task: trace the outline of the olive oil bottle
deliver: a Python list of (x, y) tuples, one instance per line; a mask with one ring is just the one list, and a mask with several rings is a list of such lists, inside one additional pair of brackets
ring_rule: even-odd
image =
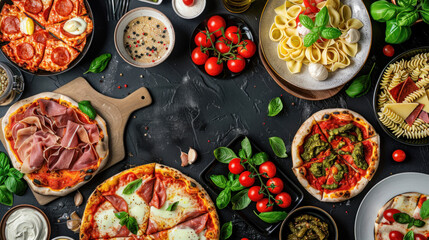
[(240, 13), (244, 12), (250, 7), (251, 3), (255, 1), (256, 0), (223, 0), (223, 2), (225, 9), (233, 13)]

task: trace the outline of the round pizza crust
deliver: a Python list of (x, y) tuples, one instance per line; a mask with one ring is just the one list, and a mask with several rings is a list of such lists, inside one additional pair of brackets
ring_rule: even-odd
[[(78, 108), (78, 103), (69, 97), (61, 94), (50, 92), (44, 92), (33, 96), (19, 101), (12, 105), (6, 113), (2, 120), (2, 127), (4, 135), (5, 135), (6, 126), (9, 124), (10, 117), (20, 108), (23, 106), (31, 103), (38, 99), (48, 98), (49, 99), (63, 100)], [(108, 161), (109, 150), (107, 126), (105, 120), (97, 114), (96, 118), (94, 119), (105, 136), (99, 141), (95, 147), (95, 149), (101, 160), (100, 164), (98, 168), (92, 175), (93, 176), (97, 174), (106, 164)], [(78, 189), (89, 181), (84, 181), (80, 182), (74, 186), (69, 188), (58, 190), (53, 190), (49, 188), (45, 187), (40, 187), (34, 184), (32, 180), (25, 173), (24, 177), (31, 189), (35, 192), (42, 195), (64, 196)], [(15, 155), (10, 142), (5, 139), (6, 145), (7, 150), (12, 163), (14, 167), (19, 170), (21, 169), (21, 165)]]

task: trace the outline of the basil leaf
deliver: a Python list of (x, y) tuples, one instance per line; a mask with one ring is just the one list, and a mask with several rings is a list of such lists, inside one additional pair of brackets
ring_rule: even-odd
[(7, 168), (7, 166), (10, 166), (9, 162), (9, 158), (4, 152), (0, 152), (0, 168), (3, 169)]
[(219, 209), (224, 209), (229, 203), (231, 199), (231, 190), (228, 188), (227, 188), (223, 190), (216, 199), (216, 204)]
[(429, 0), (422, 0), (421, 5), (422, 9), (425, 11), (429, 11)]
[(126, 195), (128, 195), (132, 194), (140, 187), (142, 183), (142, 179), (138, 179), (136, 180), (135, 180), (129, 183), (124, 189), (122, 193)]
[(420, 210), (420, 215), (421, 219), (424, 219), (422, 220), (429, 218), (429, 199), (424, 202), (423, 203)]
[(427, 10), (420, 10), (420, 14), (422, 18), (423, 21), (427, 24), (429, 24), (429, 9)]
[(276, 223), (282, 221), (287, 217), (287, 213), (283, 211), (261, 212), (263, 213), (257, 214), (254, 210), (254, 212), (259, 218), (265, 222), (270, 223)]
[(282, 139), (278, 137), (270, 137), (269, 140), (269, 142), (273, 151), (277, 157), (284, 158), (288, 157), (288, 156), (286, 152), (286, 148), (284, 143)]
[(130, 232), (136, 235), (138, 233), (139, 227), (137, 221), (134, 217), (129, 216), (127, 221), (126, 226)]
[(22, 196), (27, 188), (27, 185), (21, 180), (10, 176), (5, 180), (4, 184), (9, 191), (17, 195)]
[(83, 73), (85, 74), (89, 72), (95, 73), (99, 73), (103, 71), (107, 66), (111, 58), (112, 57), (110, 53), (105, 53), (94, 59), (91, 63), (89, 69), (85, 72)]
[(411, 231), (407, 232), (408, 233), (404, 236), (403, 240), (414, 240), (414, 232), (412, 231)]
[(319, 38), (319, 34), (316, 32), (310, 32), (312, 33), (308, 33), (304, 38), (304, 45), (305, 47), (309, 47), (313, 45)]
[(244, 159), (248, 158), (247, 157), (245, 152), (244, 149), (240, 149), (238, 153), (238, 157)]
[(400, 8), (392, 3), (391, 3), (387, 1), (376, 1), (370, 5), (370, 13), (373, 19), (380, 22), (385, 22), (394, 18), (400, 10)]
[(81, 101), (78, 103), (79, 109), (91, 119), (94, 120), (96, 116), (97, 115), (95, 110), (91, 104), (90, 101), (84, 100), (85, 101)]
[(8, 206), (12, 206), (13, 204), (13, 194), (7, 189), (5, 185), (1, 185), (0, 188), (0, 203)]
[(122, 226), (126, 225), (128, 221), (128, 217), (123, 217), (125, 218), (121, 218), (119, 224)]
[(310, 30), (314, 27), (314, 23), (312, 19), (306, 15), (304, 14), (300, 14), (299, 17), (299, 19), (302, 25), (308, 29)]
[(414, 219), (412, 218), (410, 222), (408, 224), (407, 228), (411, 228), (412, 227), (414, 223)]
[(351, 84), (346, 90), (346, 94), (350, 97), (354, 98), (363, 96), (364, 95), (368, 92), (371, 87), (371, 75), (375, 66), (375, 63), (374, 63), (369, 74), (367, 75), (363, 75), (355, 79)]
[(174, 202), (173, 204), (169, 205), (167, 209), (165, 210), (168, 211), (175, 211), (179, 203), (179, 201)]
[(425, 222), (421, 220), (417, 219), (414, 219), (413, 221), (413, 225), (419, 228), (423, 227), (425, 224)]
[(316, 14), (315, 25), (317, 27), (324, 27), (328, 24), (329, 20), (329, 16), (327, 7), (325, 6)]
[(14, 168), (10, 168), (8, 171), (8, 176), (11, 176), (16, 178), (17, 179), (22, 179), (24, 175), (24, 174), (19, 171), (18, 170)]
[(215, 157), (219, 162), (227, 164), (228, 163), (234, 158), (237, 158), (237, 156), (234, 152), (234, 151), (226, 147), (220, 147), (214, 150), (214, 155)]
[(251, 158), (252, 156), (252, 147), (250, 141), (246, 136), (242, 141), (241, 144), (241, 146), (246, 155), (246, 158)]
[(231, 183), (232, 182), (236, 179), (238, 179), (239, 176), (234, 174), (230, 172), (228, 174), (228, 179)]
[(280, 98), (281, 97), (277, 97), (273, 99), (272, 99), (269, 104), (268, 107), (268, 116), (272, 117), (277, 115), (281, 112), (283, 108), (283, 104)]
[(404, 213), (397, 213), (393, 215), (394, 220), (399, 223), (404, 224), (410, 223), (412, 220), (412, 219), (408, 214)]
[(246, 208), (251, 202), (250, 198), (248, 197), (248, 193), (249, 189), (243, 189), (231, 198), (232, 208), (234, 210), (241, 210)]
[(260, 165), (265, 162), (268, 161), (268, 156), (265, 152), (262, 152), (255, 154), (252, 159), (253, 163), (256, 165)]
[(222, 225), (220, 233), (220, 239), (223, 240), (230, 238), (232, 234), (233, 228), (232, 222), (230, 222), (232, 221), (228, 222)]
[(339, 29), (333, 28), (326, 28), (321, 31), (321, 36), (326, 39), (335, 39), (340, 37), (342, 33)]
[(126, 212), (119, 212), (115, 213), (115, 215), (118, 219), (122, 219), (128, 217), (128, 213)]
[(230, 187), (231, 191), (239, 191), (245, 188), (245, 187), (241, 185), (238, 179), (234, 179), (236, 180), (232, 181), (232, 183)]
[(413, 7), (417, 5), (417, 0), (398, 0), (396, 1), (398, 6), (402, 7), (406, 7), (413, 6)]
[(227, 180), (225, 176), (221, 175), (211, 175), (210, 178), (213, 183), (218, 187), (223, 189), (226, 188), (227, 184)]
[(5, 176), (0, 176), (0, 185), (2, 185), (8, 177), (7, 175), (3, 175)]
[(396, 19), (392, 19), (392, 20), (387, 21), (386, 26), (385, 37), (385, 41), (388, 43), (394, 44), (398, 44), (402, 43), (406, 41), (410, 38), (411, 34), (411, 28), (409, 27), (402, 27), (397, 24)]
[(415, 10), (416, 11), (406, 12), (401, 12), (397, 15), (396, 20), (398, 25), (402, 27), (406, 26), (410, 26), (416, 22), (418, 20), (419, 16), (418, 12)]

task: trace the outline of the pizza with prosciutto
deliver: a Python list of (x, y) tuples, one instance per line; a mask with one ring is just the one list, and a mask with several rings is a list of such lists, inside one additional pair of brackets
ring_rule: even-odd
[(80, 240), (101, 239), (135, 239), (150, 240), (158, 239), (163, 240), (184, 238), (192, 240), (205, 239), (219, 239), (219, 221), (215, 206), (205, 190), (197, 183), (177, 170), (163, 165), (153, 163), (136, 167), (122, 172), (110, 178), (97, 187), (88, 200), (82, 220), (80, 235)]
[(81, 111), (75, 101), (63, 95), (46, 92), (20, 101), (11, 106), (1, 122), (6, 141), (7, 149), (14, 167), (25, 174), (25, 178), (32, 190), (40, 194), (47, 195), (63, 196), (74, 191), (86, 182), (106, 164), (108, 153), (108, 139), (106, 125), (103, 119), (98, 116), (93, 120)]
[(345, 109), (326, 109), (318, 112), (314, 114), (304, 122), (296, 134), (293, 141), (292, 146), (293, 171), (299, 181), (308, 192), (321, 201), (328, 202), (337, 202), (349, 199), (360, 193), (372, 178), (378, 168), (379, 160), (379, 137), (375, 132), (372, 126), (360, 115), (352, 111)]
[[(394, 235), (398, 236), (398, 239), (402, 239), (406, 234), (412, 231), (414, 234), (414, 239), (425, 239), (429, 238), (429, 219), (428, 212), (429, 204), (428, 195), (414, 192), (400, 194), (394, 197), (385, 204), (379, 211), (375, 223), (375, 240), (388, 240), (393, 239), (389, 236)], [(422, 212), (421, 210), (424, 204), (426, 209)]]
[(39, 68), (46, 71), (55, 72), (59, 72), (67, 69), (69, 64), (79, 55), (79, 52), (75, 49), (69, 46), (63, 42), (59, 40), (55, 39), (48, 39), (46, 45), (45, 49), (45, 53), (43, 59), (39, 65)]

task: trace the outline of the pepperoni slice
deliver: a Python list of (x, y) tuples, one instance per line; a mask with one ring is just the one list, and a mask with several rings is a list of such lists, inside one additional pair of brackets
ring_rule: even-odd
[(7, 34), (15, 34), (19, 32), (20, 30), (20, 22), (18, 18), (14, 16), (8, 16), (4, 18), (1, 24), (1, 31)]
[(34, 33), (33, 38), (34, 36), (35, 41), (42, 44), (46, 44), (47, 41), (50, 36), (49, 33), (43, 31), (39, 31), (39, 32)]
[(33, 14), (37, 14), (43, 10), (43, 4), (41, 0), (26, 0), (24, 3), (24, 9), (28, 12)]
[(28, 43), (23, 43), (17, 46), (17, 53), (18, 57), (24, 60), (28, 60), (32, 59), (35, 53), (35, 51), (32, 45)]
[(51, 60), (56, 64), (60, 66), (64, 66), (68, 64), (70, 60), (70, 54), (66, 47), (57, 47), (52, 51)]
[(58, 14), (64, 17), (65, 17), (69, 16), (72, 12), (74, 7), (73, 2), (70, 0), (59, 0), (56, 2), (55, 9)]

